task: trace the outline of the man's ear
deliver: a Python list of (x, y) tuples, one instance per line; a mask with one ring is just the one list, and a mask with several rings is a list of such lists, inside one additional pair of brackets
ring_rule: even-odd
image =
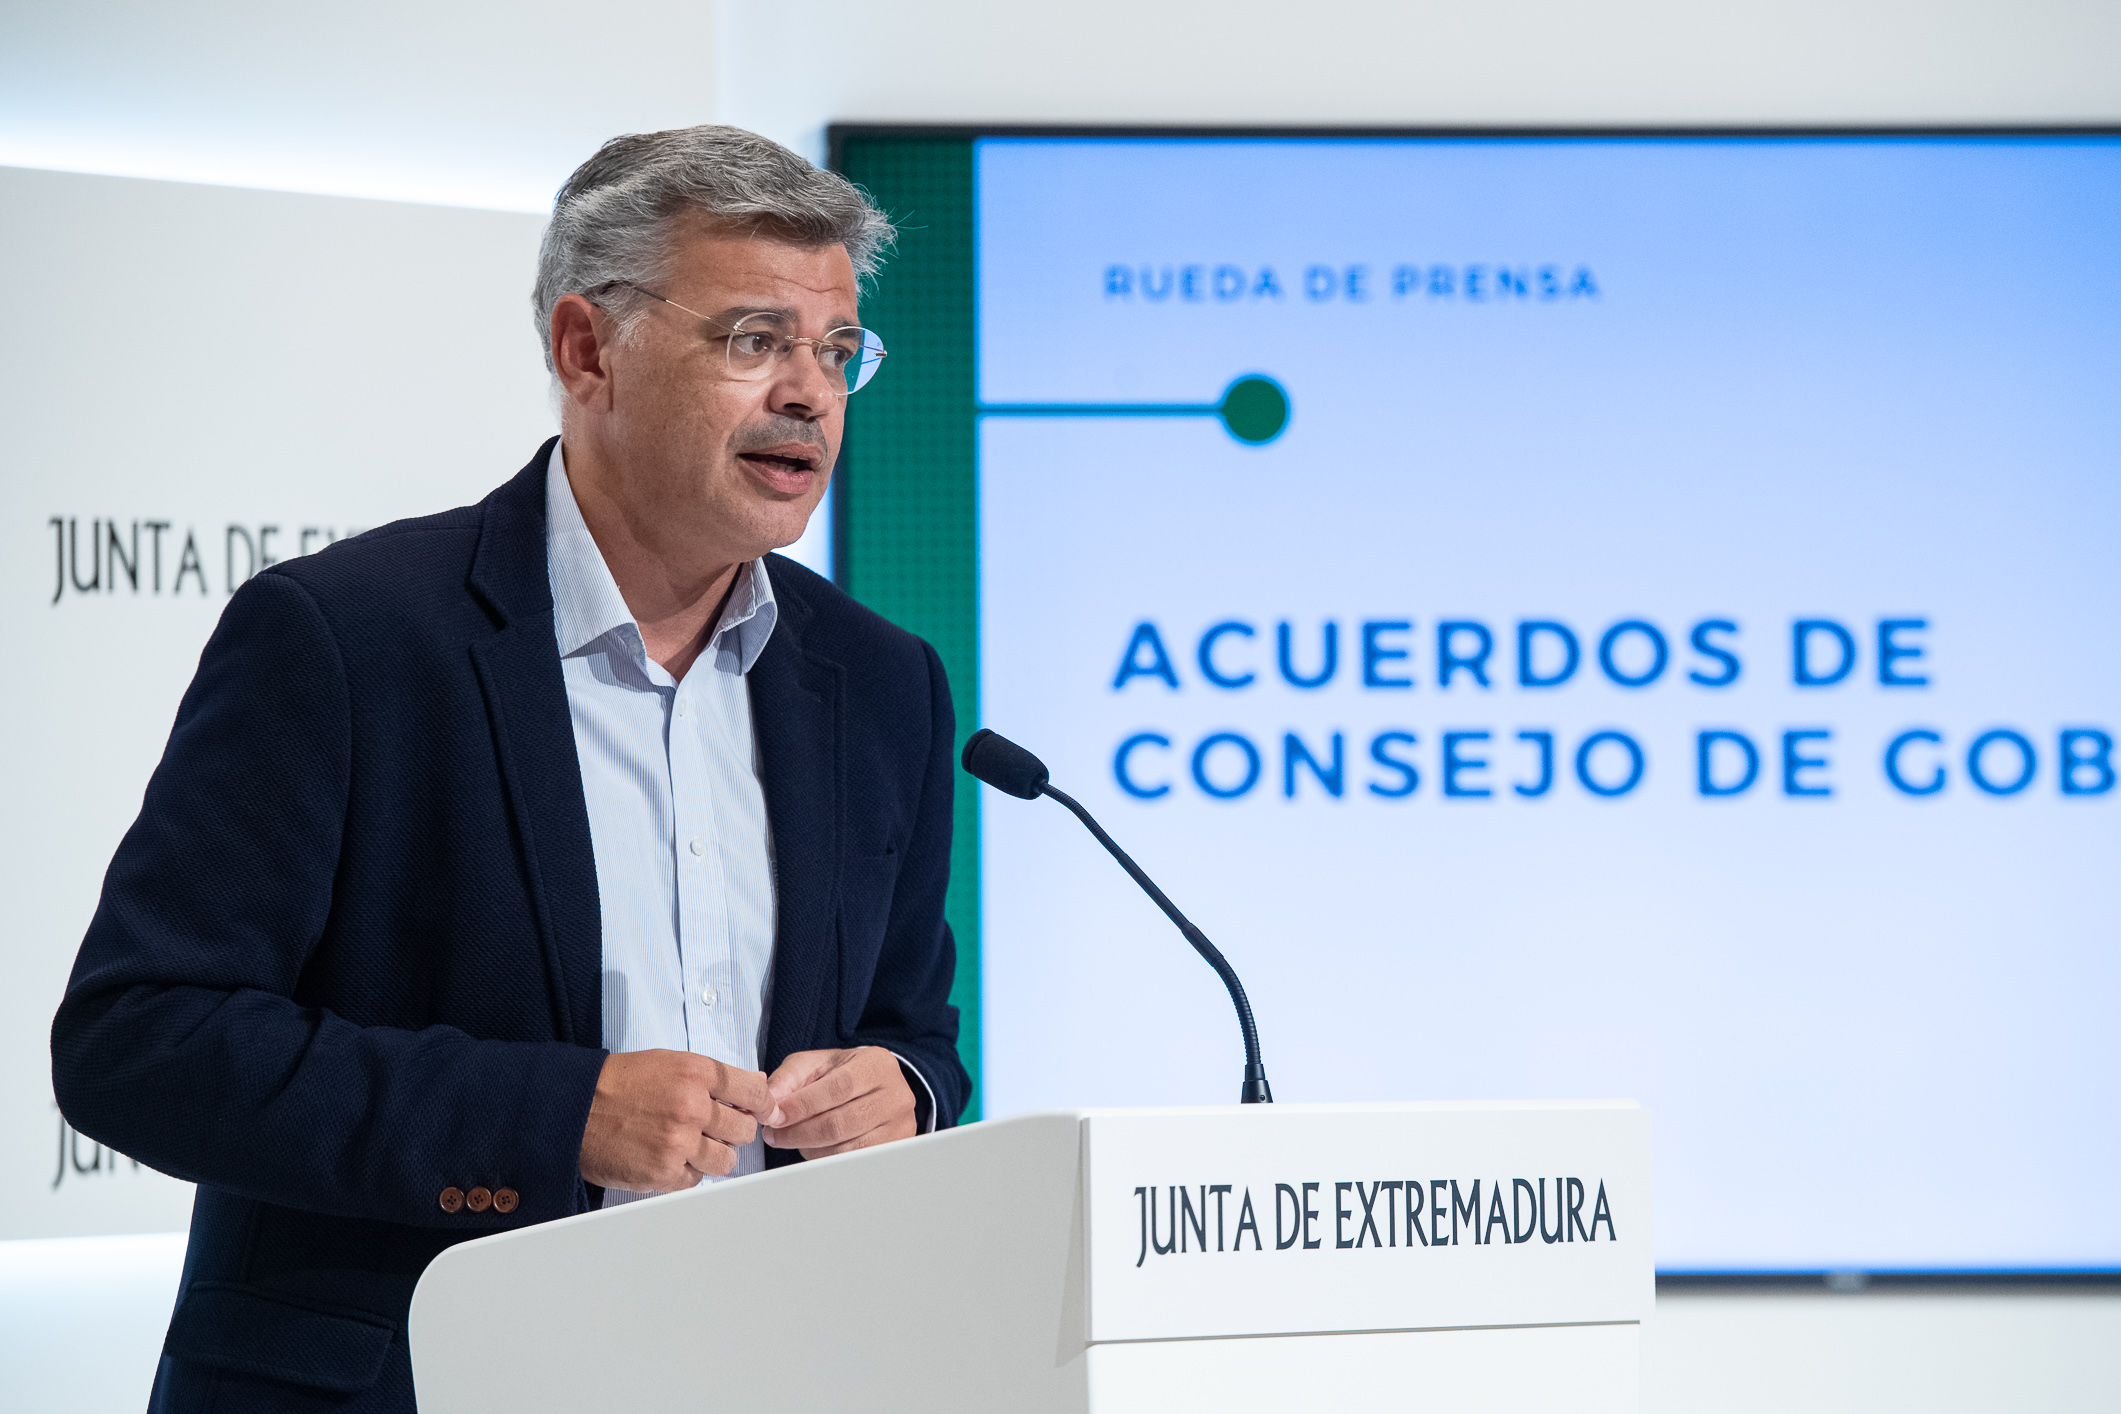
[(553, 308), (549, 332), (555, 374), (570, 401), (588, 410), (608, 410), (611, 397), (611, 380), (606, 361), (611, 324), (607, 315), (581, 294), (564, 295)]

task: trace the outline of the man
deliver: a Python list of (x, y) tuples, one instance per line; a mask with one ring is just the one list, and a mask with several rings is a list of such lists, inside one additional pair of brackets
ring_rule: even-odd
[[(117, 853), (53, 1030), (55, 1093), (77, 1129), (199, 1186), (186, 1265), (153, 1400), (161, 1410), (412, 1410), (405, 1316), (419, 1272), (447, 1244), (721, 1176), (889, 1141), (956, 1120), (970, 1085), (954, 1054), (953, 946), (942, 916), (950, 833), (952, 709), (936, 654), (771, 549), (795, 541), (827, 488), (849, 397), (883, 357), (856, 319), (857, 290), (892, 232), (859, 191), (765, 140), (730, 128), (700, 128), (613, 140), (560, 191), (533, 295), (561, 405), (562, 435), (479, 505), (378, 530), (260, 574), (233, 596), (203, 656), (137, 820)], [(505, 1313), (465, 1312), (466, 1339)]]

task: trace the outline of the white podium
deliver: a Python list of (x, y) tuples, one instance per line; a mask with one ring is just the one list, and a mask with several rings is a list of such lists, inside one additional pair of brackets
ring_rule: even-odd
[(421, 1414), (587, 1414), (591, 1411), (1217, 1411), (1396, 1408), (1509, 1414), (1636, 1409), (1638, 1328), (1654, 1306), (1648, 1118), (1632, 1104), (1275, 1105), (1051, 1112), (995, 1121), (470, 1242), (444, 1252), (418, 1284), (409, 1326)]

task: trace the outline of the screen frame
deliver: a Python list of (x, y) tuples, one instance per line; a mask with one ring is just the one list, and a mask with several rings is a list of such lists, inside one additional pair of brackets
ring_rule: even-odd
[[(838, 121), (827, 125), (827, 169), (848, 176), (851, 143), (964, 143), (971, 147), (984, 139), (1211, 140), (1541, 141), (1870, 139), (2121, 138), (2121, 123), (1601, 125), (1354, 125), (929, 123)], [(2121, 1288), (2121, 1268), (2029, 1268), (1782, 1271), (1658, 1270), (1658, 1290), (1822, 1290), (1845, 1295), (1871, 1289), (2072, 1290)], [(960, 1043), (977, 1088), (979, 1073), (978, 955), (979, 801), (975, 784), (959, 775), (951, 914), (960, 940), (961, 983), (969, 951), (971, 984), (952, 993), (971, 1023)], [(859, 598), (868, 598), (850, 550), (864, 526), (862, 501), (850, 489), (860, 478), (860, 440), (851, 417), (831, 487), (834, 582)], [(955, 685), (960, 743), (979, 725), (976, 647)], [(976, 543), (972, 548), (971, 636), (977, 644)], [(972, 249), (975, 324), (977, 241), (975, 204)], [(967, 1121), (979, 1118), (976, 1097)]]

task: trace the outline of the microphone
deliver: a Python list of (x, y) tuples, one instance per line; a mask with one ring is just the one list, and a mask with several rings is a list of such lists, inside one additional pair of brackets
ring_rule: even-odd
[(1263, 1067), (1255, 1022), (1246, 993), (1229, 961), (1173, 903), (1079, 803), (1050, 784), (1046, 766), (1028, 750), (988, 729), (979, 729), (967, 740), (961, 758), (963, 768), (977, 779), (1012, 796), (1029, 800), (1045, 794), (1072, 812), (1174, 924), (1191, 945), (1221, 977), (1230, 995), (1240, 1023), (1246, 1059), (1241, 1103), (1272, 1103), (1272, 1096)]

